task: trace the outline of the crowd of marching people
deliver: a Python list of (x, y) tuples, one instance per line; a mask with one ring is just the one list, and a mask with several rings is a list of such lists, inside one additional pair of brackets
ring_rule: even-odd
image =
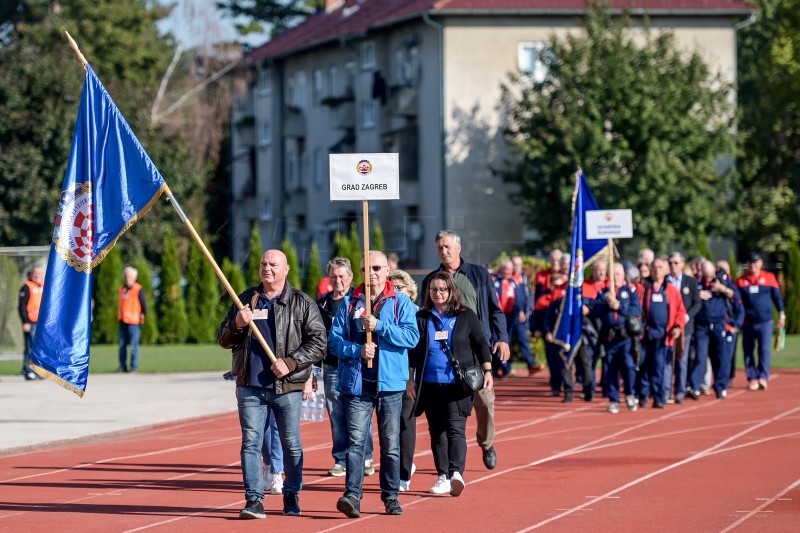
[(757, 252), (748, 255), (747, 272), (736, 280), (732, 279), (728, 261), (713, 262), (700, 256), (687, 264), (681, 252), (673, 252), (667, 257), (655, 257), (650, 249), (640, 251), (636, 265), (614, 264), (610, 273), (605, 259), (598, 259), (591, 264), (591, 277), (582, 284), (582, 341), (571, 359), (564, 358), (556, 333), (570, 272), (570, 256), (555, 249), (550, 256), (551, 269), (537, 273), (532, 298), (526, 297), (527, 283), (504, 282), (503, 269), (513, 271), (513, 262), (502, 263), (496, 278), (497, 290), (513, 296), (512, 285), (524, 303), (515, 305), (520, 310), (530, 307), (530, 330), (534, 336), (544, 338), (552, 394), (570, 403), (574, 396), (574, 379), (582, 383), (583, 399), (591, 402), (596, 390), (596, 368), (600, 368), (600, 393), (609, 400), (608, 412), (619, 413), (621, 403), (630, 411), (647, 407), (652, 398), (652, 408), (659, 409), (670, 403), (682, 404), (687, 397), (695, 400), (713, 391), (717, 399), (725, 399), (735, 374), (735, 357), (738, 335), (742, 337), (747, 388), (754, 391), (768, 389), (774, 306), (778, 314), (778, 328), (785, 328), (784, 307), (776, 277), (763, 269), (763, 260)]
[(459, 497), (466, 488), (467, 420), (475, 410), (477, 443), (486, 469), (496, 468), (494, 380), (512, 376), (510, 344), (517, 346), (530, 376), (542, 370), (531, 349), (531, 336), (544, 339), (551, 394), (572, 403), (579, 383), (584, 401), (593, 401), (596, 391), (608, 399), (608, 412), (618, 413), (622, 404), (630, 411), (698, 398), (712, 391), (723, 400), (733, 377), (736, 340), (741, 333), (749, 390), (767, 390), (774, 306), (779, 313), (778, 327), (784, 327), (783, 305), (775, 276), (761, 269), (763, 262), (756, 253), (749, 256), (747, 273), (733, 281), (727, 263), (697, 259), (686, 265), (680, 252), (656, 258), (650, 250), (641, 251), (636, 266), (593, 260), (590, 278), (581, 286), (582, 336), (571, 358), (557, 334), (570, 279), (570, 256), (555, 249), (550, 255), (550, 267), (529, 280), (519, 256), (501, 262), (495, 273), (463, 260), (459, 235), (441, 230), (434, 241), (441, 264), (418, 285), (408, 273), (397, 269), (396, 256), (375, 250), (362, 257), (360, 267), (366, 282), (353, 287), (353, 266), (347, 258), (331, 258), (316, 301), (287, 282), (288, 262), (280, 250), (268, 250), (261, 259), (260, 284), (242, 293), (218, 328), (218, 343), (234, 353), (230, 379), (234, 379), (242, 435), (241, 462), (247, 505), (239, 512), (242, 519), (265, 518), (264, 493), (283, 494), (283, 515), (300, 515), (303, 461), (300, 427), (301, 404), (316, 388), (314, 367), (320, 367), (332, 439), (330, 476), (344, 478), (344, 488), (334, 507), (348, 518), (360, 518), (364, 478), (376, 472), (373, 460), (373, 416), (378, 436), (380, 498), (388, 515), (403, 515), (398, 494), (411, 489), (417, 443), (416, 418), (425, 414), (436, 475), (431, 494)]

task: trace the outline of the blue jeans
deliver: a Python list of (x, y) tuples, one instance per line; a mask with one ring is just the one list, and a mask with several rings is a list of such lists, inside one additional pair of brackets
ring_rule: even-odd
[(688, 374), (688, 356), (690, 349), (692, 338), (691, 334), (688, 335), (684, 334), (684, 348), (682, 356), (675, 358), (675, 368), (673, 368), (673, 356), (675, 348), (674, 345), (667, 353), (664, 376), (664, 383), (665, 393), (668, 398), (673, 392), (673, 375), (674, 377), (674, 386), (675, 398), (680, 399), (684, 399), (686, 392), (686, 386)]
[[(758, 324), (745, 324), (742, 329), (744, 360), (747, 379), (750, 380), (762, 379), (767, 380), (769, 377), (771, 348), (770, 344), (773, 330), (773, 322), (769, 321)], [(758, 344), (758, 362), (757, 365), (754, 356), (754, 351), (756, 340)]]
[(369, 394), (354, 396), (345, 394), (341, 396), (346, 410), (349, 440), (347, 455), (345, 486), (345, 495), (360, 502), (363, 495), (363, 487), (366, 433), (370, 427), (373, 409), (377, 411), (377, 416), (380, 452), (380, 470), (379, 475), (381, 491), (381, 500), (397, 499), (400, 473), (400, 432), (403, 391), (379, 392), (376, 397)]
[(657, 339), (655, 340), (646, 338), (642, 340), (641, 347), (643, 354), (639, 373), (637, 377), (637, 389), (639, 398), (647, 400), (652, 393), (653, 398), (656, 403), (664, 404), (666, 400), (665, 395), (663, 374), (665, 365), (667, 348), (666, 349), (665, 339)]
[(262, 450), (262, 456), (265, 464), (270, 465), (270, 473), (275, 474), (284, 471), (283, 456), (283, 452), (280, 440), (280, 434), (278, 430), (276, 417), (272, 409), (267, 406), (267, 415), (266, 419)]
[(30, 360), (33, 340), (35, 333), (36, 327), (36, 323), (31, 323), (31, 332), (23, 332), (24, 340), (23, 363), (23, 373), (27, 375), (27, 374), (32, 372), (30, 365)]
[[(336, 465), (346, 466), (348, 439), (347, 426), (345, 408), (338, 390), (338, 382), (337, 367), (327, 364), (323, 364), (323, 384), (327, 410), (329, 417), (332, 435), (332, 455)], [(370, 418), (369, 430), (365, 436), (366, 444), (365, 459), (373, 460), (372, 418)]]
[[(119, 361), (121, 370), (136, 370), (138, 366), (139, 340), (140, 340), (141, 326), (138, 325), (119, 323)], [(127, 365), (127, 346), (130, 345), (130, 349), (131, 363), (129, 368)]]
[(277, 395), (272, 388), (237, 386), (236, 393), (240, 424), (242, 433), (241, 460), (246, 499), (262, 501), (264, 497), (264, 481), (262, 467), (262, 449), (266, 422), (269, 409), (274, 413), (280, 437), (284, 461), (284, 470), (286, 477), (284, 485), (284, 492), (298, 494), (302, 487), (303, 452), (300, 433), (300, 414), (302, 399), (302, 391), (295, 391)]

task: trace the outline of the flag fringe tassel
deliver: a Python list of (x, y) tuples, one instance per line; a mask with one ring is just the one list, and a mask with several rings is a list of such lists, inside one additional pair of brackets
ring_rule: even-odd
[(156, 192), (146, 205), (126, 223), (112, 242), (104, 248), (104, 250), (93, 259), (91, 265), (92, 270), (98, 266), (99, 264), (113, 248), (118, 240), (124, 233), (150, 210), (160, 198), (162, 194), (167, 191), (167, 186), (165, 182)]
[(58, 385), (72, 392), (81, 398), (83, 398), (85, 392), (71, 383), (66, 381), (49, 371), (33, 363), (30, 364), (31, 369), (38, 375), (53, 382)]

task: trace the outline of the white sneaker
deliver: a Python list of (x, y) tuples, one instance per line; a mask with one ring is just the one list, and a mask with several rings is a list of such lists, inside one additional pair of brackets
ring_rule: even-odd
[(451, 482), (447, 479), (446, 475), (443, 474), (438, 476), (437, 482), (435, 484), (430, 490), (431, 494), (445, 494), (450, 493), (451, 489)]
[(400, 480), (399, 483), (399, 489), (398, 487), (399, 492), (406, 492), (410, 490), (410, 485), (411, 481)]
[(619, 402), (610, 402), (607, 409), (608, 412), (613, 414), (617, 414), (619, 411)]
[(364, 474), (366, 476), (370, 476), (374, 474), (375, 472), (374, 464), (372, 459), (367, 459), (366, 461), (365, 459)]
[(460, 473), (458, 472), (454, 472), (449, 480), (450, 484), (450, 489), (449, 494), (454, 497), (459, 497), (465, 487), (465, 483)]
[(269, 492), (274, 495), (281, 495), (283, 487), (283, 472), (279, 472), (272, 475), (270, 483), (270, 487)]

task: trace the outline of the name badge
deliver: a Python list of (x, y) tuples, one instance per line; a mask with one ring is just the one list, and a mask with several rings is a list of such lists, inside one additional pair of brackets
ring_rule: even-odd
[(759, 286), (757, 285), (752, 285), (748, 287), (748, 289), (750, 294), (755, 294), (759, 293)]
[(689, 287), (684, 287), (682, 290), (683, 294), (688, 295), (690, 291)]
[(267, 320), (269, 315), (269, 310), (267, 309), (255, 309), (257, 310), (253, 310), (252, 314), (253, 320)]
[(448, 332), (446, 331), (436, 331), (435, 334), (435, 340), (438, 341), (447, 340), (448, 338)]
[(652, 295), (652, 299), (651, 301), (655, 303), (661, 303), (665, 300), (664, 299), (663, 295), (659, 294), (654, 294)]
[(623, 299), (627, 299), (629, 296), (627, 292), (623, 292), (620, 294), (620, 298)]

